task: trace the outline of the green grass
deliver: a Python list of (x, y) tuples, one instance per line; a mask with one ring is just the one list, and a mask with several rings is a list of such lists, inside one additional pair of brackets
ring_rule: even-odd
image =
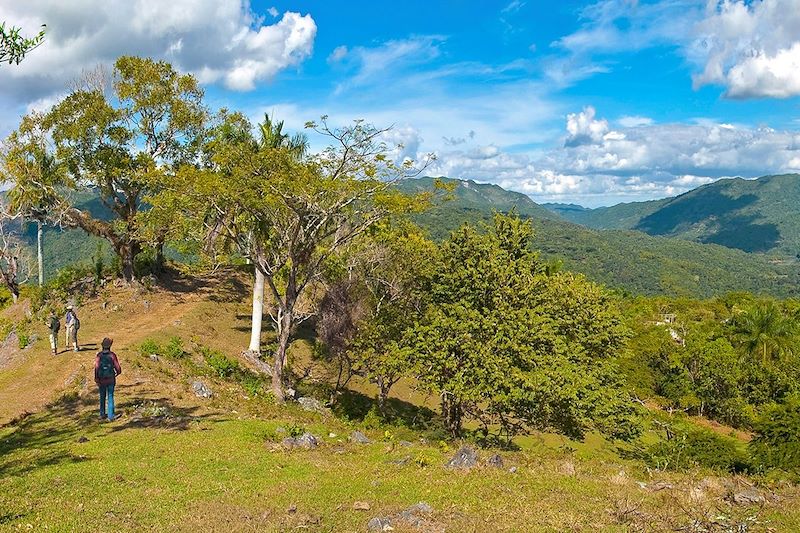
[[(0, 530), (27, 529), (57, 531), (84, 530), (89, 523), (95, 531), (192, 530), (281, 531), (299, 528), (315, 531), (364, 531), (370, 517), (390, 515), (422, 500), (434, 507), (431, 522), (450, 531), (546, 531), (583, 530), (624, 531), (637, 528), (639, 512), (655, 531), (688, 524), (692, 517), (683, 506), (683, 493), (648, 492), (637, 485), (636, 480), (650, 481), (640, 463), (618, 459), (609, 453), (584, 453), (570, 449), (563, 439), (543, 440), (518, 452), (504, 452), (506, 469), (482, 467), (464, 473), (442, 467), (455, 448), (417, 442), (409, 447), (381, 440), (381, 432), (368, 432), (374, 443), (360, 446), (346, 441), (352, 426), (332, 417), (325, 418), (284, 407), (254, 402), (262, 418), (243, 417), (215, 403), (210, 410), (180, 409), (162, 399), (159, 403), (173, 415), (165, 419), (131, 418), (136, 399), (126, 399), (121, 390), (122, 407), (129, 415), (116, 423), (100, 425), (94, 420), (93, 395), (83, 398), (70, 394), (46, 410), (0, 430)], [(778, 507), (772, 504), (760, 513), (751, 508), (729, 508), (716, 511), (742, 521), (752, 516), (784, 531), (798, 527), (798, 513), (788, 503)], [(278, 427), (299, 426), (323, 438), (323, 445), (315, 450), (284, 450), (279, 443)], [(676, 474), (662, 475), (674, 484), (696, 482)], [(354, 501), (368, 501), (370, 512), (353, 510)], [(696, 504), (694, 510), (718, 505), (716, 499)], [(603, 445), (590, 442), (583, 452)], [(409, 456), (404, 465), (391, 462)], [(512, 465), (518, 468), (516, 474), (506, 470)]]

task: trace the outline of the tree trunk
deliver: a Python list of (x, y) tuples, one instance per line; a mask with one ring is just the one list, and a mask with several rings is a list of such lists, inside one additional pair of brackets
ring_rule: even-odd
[(43, 260), (43, 232), (42, 223), (39, 219), (37, 222), (37, 253), (38, 275), (38, 283), (39, 287), (42, 287), (44, 283)]
[(137, 241), (125, 241), (116, 248), (116, 252), (120, 258), (122, 266), (122, 275), (125, 281), (130, 282), (135, 281), (136, 277), (134, 263), (135, 258), (141, 250), (141, 244)]
[(445, 427), (450, 433), (453, 438), (458, 438), (461, 436), (462, 426), (462, 411), (461, 404), (452, 400), (447, 393), (442, 393), (441, 408)]
[(264, 292), (265, 278), (263, 273), (257, 268), (255, 269), (255, 280), (253, 289), (252, 302), (251, 336), (248, 351), (255, 353), (260, 353), (260, 346), (262, 327)]
[(292, 310), (282, 313), (278, 323), (278, 344), (274, 356), (274, 366), (272, 376), (272, 387), (275, 398), (279, 401), (284, 401), (285, 397), (283, 386), (283, 372), (286, 365), (286, 359), (290, 338), (291, 328), (293, 324), (292, 315)]
[(377, 401), (378, 401), (378, 408), (381, 415), (386, 418), (387, 414), (386, 409), (386, 405), (390, 388), (389, 381), (384, 379), (383, 377), (378, 377), (376, 381), (379, 389)]

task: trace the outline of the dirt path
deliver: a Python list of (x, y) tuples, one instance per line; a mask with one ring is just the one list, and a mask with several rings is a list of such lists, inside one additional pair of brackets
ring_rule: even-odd
[[(39, 338), (34, 344), (20, 351), (15, 334), (0, 345), (0, 425), (25, 412), (33, 412), (41, 409), (66, 389), (76, 386), (86, 388), (92, 385), (94, 357), (104, 336), (114, 338), (114, 350), (123, 362), (136, 355), (136, 348), (145, 338), (178, 329), (183, 318), (192, 313), (208, 295), (203, 292), (189, 294), (162, 290), (154, 293), (142, 293), (133, 289), (108, 289), (98, 298), (88, 301), (77, 309), (82, 325), (79, 335), (81, 352), (64, 350), (64, 330), (59, 335), (59, 355), (53, 356), (50, 352), (45, 325), (35, 331)], [(132, 386), (136, 384), (132, 375), (123, 371), (119, 381), (121, 385)]]

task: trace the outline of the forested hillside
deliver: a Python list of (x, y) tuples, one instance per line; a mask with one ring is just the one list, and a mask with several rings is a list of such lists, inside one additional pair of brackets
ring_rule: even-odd
[(668, 236), (705, 243), (713, 243), (750, 252), (767, 252), (778, 255), (796, 257), (800, 252), (800, 174), (763, 176), (753, 181), (739, 178), (719, 180), (673, 198), (644, 202), (627, 203), (587, 210), (580, 210), (561, 204), (550, 204), (548, 208), (568, 220), (593, 228), (633, 229), (653, 235)]
[[(514, 207), (521, 216), (534, 220), (535, 244), (550, 260), (563, 260), (565, 268), (583, 273), (592, 279), (616, 288), (639, 294), (658, 294), (706, 297), (741, 290), (785, 296), (798, 294), (799, 270), (795, 262), (784, 263), (717, 245), (695, 243), (673, 238), (653, 237), (634, 231), (599, 231), (551, 218), (543, 219), (538, 217), (540, 207), (523, 194), (503, 190), (495, 185), (483, 185), (455, 180), (442, 180), (446, 184), (458, 184), (452, 191), (442, 190), (436, 192), (431, 209), (414, 216), (414, 220), (428, 230), (433, 238), (441, 239), (464, 222), (489, 221), (493, 211), (506, 212)], [(403, 181), (399, 186), (404, 191), (417, 192), (426, 188), (433, 191), (433, 179)], [(493, 194), (479, 194), (488, 188)]]

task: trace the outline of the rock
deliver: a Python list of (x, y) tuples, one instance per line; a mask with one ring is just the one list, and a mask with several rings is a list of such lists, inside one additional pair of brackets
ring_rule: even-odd
[(766, 502), (766, 499), (762, 493), (754, 489), (746, 489), (746, 490), (739, 492), (733, 494), (731, 500), (738, 505), (749, 505), (762, 504)]
[(398, 519), (403, 521), (414, 527), (419, 527), (424, 525), (426, 515), (428, 515), (434, 510), (426, 502), (420, 502), (402, 511), (397, 515)]
[(498, 454), (494, 454), (487, 459), (486, 464), (491, 467), (500, 468), (504, 468), (504, 462), (502, 457)]
[(517, 472), (518, 468), (516, 466), (509, 468), (509, 472), (513, 474)]
[(319, 440), (315, 436), (310, 433), (306, 432), (300, 437), (296, 439), (299, 446), (308, 449), (316, 448), (319, 444)]
[(291, 449), (292, 448), (298, 447), (306, 449), (312, 449), (318, 447), (319, 441), (315, 436), (310, 433), (305, 433), (299, 437), (287, 437), (282, 440), (282, 445), (287, 448)]
[(357, 501), (353, 503), (353, 510), (363, 511), (367, 511), (371, 508), (369, 502)]
[(445, 466), (451, 468), (457, 468), (468, 469), (477, 465), (478, 461), (478, 456), (476, 451), (469, 446), (462, 446)]
[(564, 475), (571, 476), (575, 475), (576, 471), (575, 464), (570, 461), (564, 461), (559, 467), (559, 472)]
[(327, 414), (331, 411), (325, 407), (320, 401), (314, 398), (308, 397), (302, 397), (297, 400), (303, 410), (310, 412), (316, 412), (322, 414)]
[(89, 441), (88, 437), (82, 436), (77, 439), (78, 444), (79, 443), (84, 443)]
[(192, 382), (192, 387), (193, 391), (197, 397), (204, 398), (209, 398), (213, 396), (213, 392), (208, 386), (203, 383), (199, 381)]
[(297, 395), (297, 391), (296, 390), (292, 388), (288, 388), (285, 392), (285, 394), (286, 398), (295, 399)]
[(295, 514), (297, 511), (297, 507), (294, 503), (287, 508), (287, 514)]
[(658, 481), (660, 482), (655, 482), (647, 485), (647, 489), (653, 492), (656, 492), (664, 490), (670, 490), (674, 488), (674, 486), (668, 482)]
[(150, 354), (149, 356), (150, 360), (154, 362), (158, 362), (159, 360), (159, 356), (156, 354)]
[(328, 437), (332, 439), (336, 438), (338, 435), (336, 433), (330, 432), (329, 433)]
[(387, 517), (374, 517), (368, 522), (367, 527), (369, 531), (381, 532), (384, 531), (391, 531), (393, 530), (391, 518)]
[(398, 442), (398, 445), (402, 447), (410, 447), (414, 444), (412, 442), (404, 440), (402, 440)]
[(108, 306), (108, 302), (107, 301), (103, 301), (105, 302), (102, 302), (101, 307), (102, 310), (106, 310)]
[(284, 428), (285, 427), (280, 426), (276, 427), (275, 432), (277, 434), (284, 434), (288, 431)]
[(410, 462), (412, 457), (408, 456), (404, 456), (404, 457), (396, 459), (389, 461), (390, 463), (398, 465), (404, 465)]
[(361, 432), (356, 430), (351, 435), (351, 441), (360, 444), (370, 444), (371, 440), (367, 436)]

